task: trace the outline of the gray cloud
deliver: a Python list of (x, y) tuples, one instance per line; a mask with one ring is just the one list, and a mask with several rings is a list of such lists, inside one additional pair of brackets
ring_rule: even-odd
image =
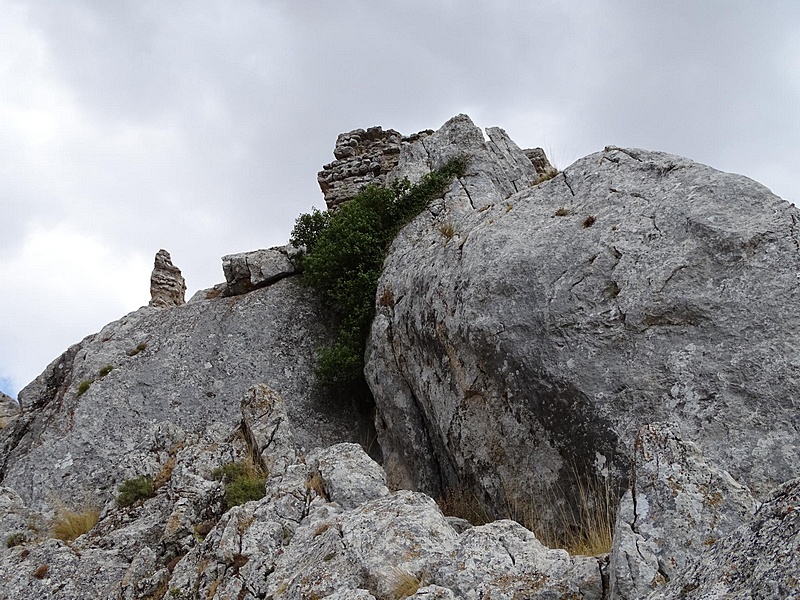
[(503, 126), (521, 146), (543, 145), (561, 167), (608, 144), (629, 145), (673, 152), (757, 179), (787, 199), (798, 198), (800, 55), (797, 44), (800, 7), (788, 0), (760, 8), (748, 2), (582, 3), (579, 10), (558, 2), (304, 2), (83, 2), (32, 3), (1, 0), (0, 123), (0, 184), (4, 218), (0, 247), (0, 271), (9, 291), (0, 300), (0, 377), (10, 392), (26, 383), (69, 344), (147, 301), (148, 275), (155, 250), (165, 246), (184, 272), (191, 291), (221, 280), (220, 255), (285, 243), (296, 215), (322, 203), (315, 172), (328, 161), (338, 132), (377, 124), (407, 132), (436, 127), (458, 112), (468, 112), (480, 126)]

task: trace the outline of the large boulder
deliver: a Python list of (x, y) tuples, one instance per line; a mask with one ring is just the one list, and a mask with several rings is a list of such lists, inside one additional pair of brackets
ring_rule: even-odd
[[(181, 441), (165, 439), (175, 427), (188, 434), (203, 432), (213, 422), (231, 430), (242, 420), (240, 401), (245, 391), (256, 383), (265, 383), (287, 399), (286, 411), (294, 424), (294, 441), (300, 451), (339, 442), (368, 440), (369, 418), (359, 417), (347, 403), (335, 402), (316, 382), (314, 372), (317, 348), (330, 341), (321, 306), (295, 278), (288, 278), (245, 295), (192, 302), (166, 310), (144, 307), (109, 325), (70, 348), (18, 395), (24, 412), (1, 432), (0, 475), (3, 485), (14, 489), (31, 508), (44, 511), (56, 498), (71, 504), (87, 496), (101, 503), (111, 497), (121, 482), (137, 475), (157, 473), (163, 462), (157, 449)], [(263, 445), (268, 432), (253, 429), (252, 418), (262, 407), (246, 412), (246, 430)], [(288, 449), (280, 463), (292, 459)]]
[(555, 507), (563, 496), (576, 496), (579, 479), (609, 472), (625, 482), (636, 431), (648, 422), (673, 421), (682, 437), (696, 441), (711, 459), (760, 496), (800, 472), (800, 416), (796, 399), (800, 397), (800, 315), (797, 311), (800, 267), (800, 211), (758, 183), (663, 153), (609, 147), (580, 161), (543, 183), (525, 155), (499, 130), (489, 130), (489, 142), (467, 117), (459, 116), (429, 137), (403, 148), (394, 177), (415, 178), (460, 153), (470, 158), (470, 167), (445, 196), (403, 229), (392, 245), (377, 290), (377, 312), (368, 345), (366, 374), (378, 405), (376, 422), (390, 484), (440, 494), (451, 486), (470, 486), (496, 514), (533, 498)]

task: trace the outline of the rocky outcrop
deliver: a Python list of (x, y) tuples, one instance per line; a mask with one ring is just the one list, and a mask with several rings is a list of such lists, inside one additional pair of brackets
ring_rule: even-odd
[(25, 412), (3, 431), (2, 484), (13, 488), (31, 508), (46, 510), (55, 496), (66, 502), (89, 495), (103, 501), (111, 496), (122, 481), (138, 475), (156, 475), (166, 458), (152, 449), (163, 445), (163, 431), (176, 427), (190, 435), (201, 431), (212, 421), (229, 428), (240, 422), (240, 398), (253, 383), (264, 382), (288, 399), (287, 413), (293, 418), (296, 445), (305, 450), (338, 442), (364, 440), (370, 435), (367, 416), (360, 416), (348, 405), (336, 402), (317, 384), (313, 373), (317, 348), (329, 341), (323, 309), (295, 279), (290, 277), (242, 296), (197, 301), (166, 311), (145, 307), (113, 323), (69, 349), (18, 395)]
[(280, 279), (295, 273), (295, 268), (289, 257), (287, 248), (280, 247), (222, 256), (222, 265), (227, 284), (226, 295), (240, 295), (270, 285)]
[(0, 393), (0, 428), (2, 428), (9, 424), (18, 416), (21, 411), (19, 404), (12, 398), (1, 392)]
[(643, 598), (653, 590), (679, 577), (695, 564), (703, 553), (751, 519), (758, 506), (748, 489), (737, 482), (726, 472), (706, 462), (696, 444), (682, 440), (675, 425), (651, 424), (641, 429), (634, 445), (633, 476), (631, 488), (621, 500), (614, 539), (610, 569), (611, 598), (631, 600)]
[(369, 184), (381, 185), (386, 182), (386, 176), (396, 167), (402, 145), (422, 139), (433, 132), (427, 130), (408, 136), (404, 136), (394, 130), (384, 130), (380, 127), (372, 127), (366, 130), (360, 129), (338, 135), (333, 155), (336, 160), (324, 166), (317, 179), (329, 210), (334, 210), (343, 202), (355, 196), (362, 187)]
[(368, 347), (367, 376), (378, 406), (377, 425), (390, 485), (438, 493), (452, 485), (472, 487), (495, 514), (504, 514), (506, 505), (538, 500), (549, 506), (577, 496), (577, 480), (607, 469), (624, 484), (637, 430), (647, 422), (674, 421), (682, 438), (696, 441), (711, 459), (763, 498), (773, 486), (797, 475), (800, 462), (800, 414), (791, 398), (800, 398), (800, 373), (796, 350), (800, 345), (800, 324), (795, 310), (800, 269), (800, 212), (755, 182), (667, 154), (610, 147), (581, 160), (541, 185), (527, 157), (496, 129), (485, 142), (482, 133), (463, 115), (423, 140), (403, 148), (394, 177), (416, 177), (458, 153), (470, 156), (471, 166), (443, 198), (401, 231), (389, 253), (376, 297), (394, 300), (379, 303)]
[(180, 269), (173, 265), (168, 251), (161, 249), (155, 255), (154, 267), (151, 277), (150, 291), (151, 295), (149, 306), (159, 308), (168, 308), (184, 304), (186, 287), (185, 281), (181, 274)]

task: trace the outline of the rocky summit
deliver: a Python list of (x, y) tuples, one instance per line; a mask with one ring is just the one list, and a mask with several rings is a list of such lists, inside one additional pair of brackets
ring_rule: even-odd
[(166, 250), (156, 253), (150, 303), (70, 347), (14, 399), (0, 396), (0, 598), (27, 599), (511, 599), (800, 598), (800, 212), (754, 181), (660, 152), (610, 146), (557, 172), (540, 149), (520, 149), (500, 127), (482, 131), (461, 114), (437, 129), (406, 136), (377, 126), (342, 134), (318, 179), (333, 219), (365, 185), (414, 184), (459, 157), (467, 166), (445, 191), (400, 230), (387, 252), (375, 299), (363, 370), (372, 398), (349, 397), (345, 390), (323, 385), (315, 374), (318, 352), (334, 340), (336, 312), (303, 283), (303, 249), (286, 246), (224, 256), (224, 281), (184, 302), (185, 281)]

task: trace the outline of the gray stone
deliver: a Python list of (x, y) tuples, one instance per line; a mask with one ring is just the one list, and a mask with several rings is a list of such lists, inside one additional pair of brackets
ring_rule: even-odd
[[(226, 295), (240, 295), (271, 284), (295, 272), (295, 268), (289, 258), (285, 248), (279, 248), (264, 249), (243, 253), (228, 255), (222, 257), (223, 270), (227, 283)], [(209, 298), (207, 292), (205, 298)]]
[(242, 419), (242, 429), (255, 458), (259, 461), (261, 468), (271, 475), (281, 475), (296, 459), (294, 438), (289, 425), (285, 401), (278, 393), (264, 385), (260, 384), (249, 389), (243, 397), (241, 405)]
[(0, 429), (3, 429), (19, 416), (21, 409), (17, 401), (4, 393), (0, 392)]
[(370, 184), (381, 185), (386, 182), (388, 174), (396, 167), (402, 147), (421, 139), (433, 132), (426, 130), (406, 137), (393, 130), (384, 130), (380, 127), (372, 127), (366, 130), (360, 129), (338, 135), (334, 151), (335, 161), (324, 166), (318, 175), (318, 182), (329, 210), (336, 210), (340, 204), (355, 196), (363, 187)]
[(655, 588), (674, 579), (695, 564), (704, 551), (732, 533), (736, 528), (750, 521), (757, 505), (749, 490), (732, 479), (728, 473), (707, 463), (696, 445), (682, 440), (677, 426), (666, 424), (650, 424), (641, 429), (634, 445), (633, 481), (630, 491), (623, 497), (618, 515), (610, 563), (610, 598), (631, 600), (642, 598)]
[(168, 308), (184, 304), (186, 287), (185, 281), (181, 274), (180, 269), (173, 265), (169, 252), (162, 249), (155, 254), (154, 267), (151, 277), (150, 291), (151, 295), (149, 306), (159, 308)]
[(252, 385), (263, 382), (287, 399), (286, 412), (292, 420), (295, 441), (300, 448), (310, 449), (338, 442), (366, 439), (369, 421), (338, 405), (315, 383), (314, 368), (317, 348), (330, 340), (316, 300), (293, 278), (289, 278), (242, 296), (190, 303), (165, 312), (145, 307), (113, 323), (71, 348), (19, 394), (24, 413), (3, 432), (4, 451), (0, 456), (4, 485), (13, 488), (34, 510), (47, 510), (49, 497), (79, 498), (88, 493), (100, 502), (111, 498), (122, 481), (138, 475), (157, 475), (167, 457), (166, 450), (154, 451), (162, 443), (163, 425), (168, 423), (191, 435), (200, 435), (210, 423), (220, 423), (227, 432), (240, 423), (240, 398)]
[(684, 598), (688, 600), (750, 600), (793, 599), (800, 598), (800, 517), (800, 478), (782, 484), (760, 507), (750, 522), (738, 528), (728, 536), (711, 545), (695, 565), (681, 573), (665, 587), (652, 593), (647, 600), (668, 600), (674, 598)]
[(534, 186), (535, 170), (523, 171), (516, 154), (490, 151), (480, 131), (463, 115), (402, 152), (395, 175), (420, 174), (459, 153), (471, 157), (471, 167), (446, 195), (402, 230), (390, 248), (376, 298), (391, 288), (394, 303), (379, 303), (367, 349), (366, 376), (378, 404), (377, 425), (390, 487), (407, 487), (439, 495), (448, 486), (471, 485), (495, 514), (503, 514), (506, 506), (538, 500), (548, 508), (577, 496), (578, 480), (608, 471), (614, 481), (625, 482), (635, 434), (644, 423), (676, 421), (680, 434), (704, 447), (707, 457), (762, 497), (780, 482), (797, 475), (800, 462), (800, 368), (800, 323), (795, 309), (800, 269), (800, 211), (753, 181), (662, 153), (611, 148), (580, 160), (549, 181)]

